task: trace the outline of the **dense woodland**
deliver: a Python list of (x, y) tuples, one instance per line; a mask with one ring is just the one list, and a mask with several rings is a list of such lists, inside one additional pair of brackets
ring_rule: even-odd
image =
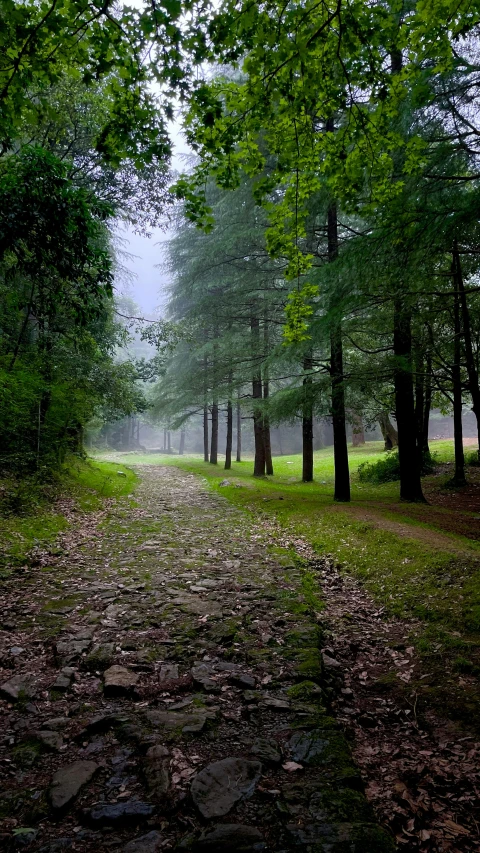
[[(429, 467), (428, 426), (431, 407), (453, 414), (455, 426), (455, 486), (466, 483), (461, 408), (472, 408), (480, 431), (480, 299), (479, 162), (480, 9), (472, 2), (353, 2), (249, 3), (168, 2), (134, 8), (107, 2), (19, 3), (3, 0), (0, 5), (0, 464), (6, 472), (41, 475), (61, 464), (68, 452), (82, 452), (84, 431), (90, 424), (110, 424), (143, 412), (169, 430), (203, 422), (205, 460), (218, 463), (218, 419), (226, 423), (225, 468), (240, 451), (241, 423), (253, 423), (255, 476), (272, 474), (271, 428), (280, 424), (302, 424), (304, 481), (313, 479), (314, 422), (326, 418), (333, 427), (336, 501), (350, 500), (346, 428), (361, 438), (364, 428), (380, 423), (387, 448), (398, 446), (400, 494), (407, 501), (422, 501), (421, 473)], [(167, 314), (152, 323), (144, 322), (114, 289), (121, 263), (114, 234), (122, 221), (143, 232), (160, 223), (173, 230), (166, 261), (171, 283)], [(186, 174), (171, 174), (171, 121), (180, 119), (193, 155)], [(124, 356), (134, 330), (138, 339), (156, 347), (156, 354)]]

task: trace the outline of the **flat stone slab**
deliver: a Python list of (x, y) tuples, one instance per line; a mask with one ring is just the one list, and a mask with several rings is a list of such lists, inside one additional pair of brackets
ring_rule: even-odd
[(104, 671), (104, 694), (107, 696), (117, 696), (128, 695), (132, 693), (139, 679), (139, 675), (121, 666), (115, 665)]
[(179, 675), (179, 668), (177, 664), (164, 664), (160, 668), (159, 678), (160, 682), (178, 679)]
[(214, 711), (207, 711), (195, 713), (187, 713), (183, 711), (160, 711), (152, 710), (145, 713), (145, 718), (156, 727), (169, 730), (176, 729), (180, 729), (183, 731), (195, 731), (200, 732), (205, 726), (208, 719), (213, 720), (217, 717)]
[(135, 800), (127, 800), (129, 801), (111, 804), (99, 805), (89, 810), (84, 810), (84, 816), (88, 821), (89, 824), (96, 827), (112, 825), (116, 826), (124, 824), (131, 824), (146, 820), (154, 814), (155, 808), (151, 804)]
[(34, 680), (32, 676), (19, 674), (12, 677), (12, 678), (0, 685), (0, 697), (11, 703), (23, 698), (33, 698), (36, 694), (36, 688)]
[(48, 798), (54, 811), (59, 811), (68, 807), (76, 797), (83, 786), (89, 783), (99, 769), (99, 765), (91, 761), (77, 761), (67, 766), (63, 767), (54, 774), (48, 794)]
[(193, 843), (192, 853), (228, 853), (261, 853), (266, 847), (262, 834), (257, 828), (239, 824), (222, 824), (207, 829), (201, 834), (197, 841)]
[(242, 758), (235, 758), (231, 757), (209, 764), (195, 776), (192, 783), (191, 792), (194, 803), (204, 818), (219, 817), (227, 814), (238, 801), (252, 796), (262, 771), (262, 764), (257, 761), (249, 761)]
[(156, 802), (161, 802), (166, 796), (170, 787), (169, 760), (169, 752), (167, 748), (159, 744), (153, 746), (148, 749), (144, 760), (143, 770), (149, 793)]

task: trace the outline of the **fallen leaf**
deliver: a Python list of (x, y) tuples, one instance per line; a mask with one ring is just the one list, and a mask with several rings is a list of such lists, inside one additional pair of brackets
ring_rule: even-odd
[(299, 770), (303, 770), (303, 766), (293, 761), (288, 761), (282, 765), (283, 769), (287, 771), (288, 772), (293, 772)]

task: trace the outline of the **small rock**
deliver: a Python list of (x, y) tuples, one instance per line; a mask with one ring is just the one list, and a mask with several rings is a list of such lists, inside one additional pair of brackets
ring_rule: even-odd
[(194, 802), (201, 814), (206, 818), (223, 816), (228, 813), (237, 801), (252, 796), (261, 774), (262, 766), (260, 762), (231, 757), (211, 763), (196, 775), (192, 782), (191, 791)]
[(158, 744), (149, 748), (146, 754), (144, 762), (144, 773), (148, 789), (151, 795), (157, 802), (164, 800), (170, 788), (169, 761), (169, 752), (167, 748), (162, 745)]
[(275, 740), (263, 738), (259, 738), (253, 743), (251, 752), (259, 758), (262, 762), (275, 764), (279, 764), (283, 758)]
[(12, 677), (12, 678), (0, 685), (0, 697), (7, 700), (9, 702), (13, 702), (23, 698), (33, 698), (36, 693), (36, 687), (32, 676), (19, 674)]
[(24, 648), (17, 646), (13, 646), (10, 650), (10, 654), (13, 656), (18, 656), (22, 654), (25, 650)]
[(85, 667), (90, 670), (104, 670), (109, 667), (115, 654), (115, 647), (114, 643), (106, 643), (93, 646), (93, 647), (85, 659)]
[(342, 668), (342, 664), (334, 658), (328, 655), (325, 651), (321, 651), (323, 663), (326, 669)]
[(287, 700), (275, 698), (267, 698), (262, 701), (262, 705), (277, 711), (286, 711), (291, 710), (291, 703)]
[(54, 774), (48, 796), (53, 810), (58, 811), (62, 810), (68, 807), (78, 794), (81, 788), (89, 782), (99, 769), (99, 765), (91, 761), (78, 761), (60, 769)]
[(263, 837), (258, 828), (239, 824), (223, 824), (213, 827), (207, 828), (193, 845), (192, 853), (228, 853), (260, 853), (266, 849)]
[(178, 665), (174, 664), (166, 664), (161, 666), (160, 670), (159, 677), (160, 682), (178, 679), (179, 675), (179, 669)]
[(59, 674), (51, 689), (61, 691), (65, 691), (69, 689), (75, 673), (76, 671), (73, 667), (64, 667)]
[(60, 730), (67, 727), (70, 721), (68, 717), (59, 717), (46, 720), (42, 723), (42, 730), (55, 731)]
[(129, 800), (129, 801), (103, 805), (99, 805), (89, 810), (84, 810), (84, 816), (91, 825), (96, 826), (100, 826), (128, 824), (133, 824), (146, 820), (152, 816), (155, 810), (153, 805), (135, 800)]
[(256, 683), (256, 679), (252, 676), (248, 674), (234, 674), (230, 679), (231, 683), (243, 689), (255, 689)]
[(36, 737), (43, 743), (45, 747), (53, 751), (59, 751), (63, 745), (63, 738), (58, 732), (46, 730), (42, 730), (36, 733)]
[(78, 639), (62, 640), (57, 642), (55, 648), (55, 655), (58, 661), (65, 665), (67, 665), (76, 659), (85, 651), (90, 647), (90, 639), (86, 638), (85, 639), (79, 638)]
[(115, 665), (106, 670), (104, 674), (104, 692), (105, 696), (118, 696), (127, 695), (132, 693), (139, 679), (137, 674), (123, 667)]
[(156, 853), (160, 850), (160, 846), (162, 841), (162, 837), (160, 833), (156, 831), (152, 831), (127, 843), (124, 849), (124, 853)]
[(219, 485), (221, 487), (226, 487), (231, 485), (230, 481), (226, 480), (222, 480)]
[(191, 668), (191, 674), (195, 683), (203, 688), (206, 692), (218, 692), (220, 689), (218, 683), (210, 677), (212, 672), (211, 668), (203, 664)]

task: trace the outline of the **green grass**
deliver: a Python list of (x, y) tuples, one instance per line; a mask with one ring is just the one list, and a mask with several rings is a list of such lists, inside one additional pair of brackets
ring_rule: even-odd
[[(0, 579), (8, 576), (12, 570), (28, 562), (28, 555), (34, 547), (47, 548), (52, 546), (60, 532), (68, 528), (69, 523), (66, 517), (55, 509), (55, 501), (62, 493), (73, 498), (76, 505), (82, 512), (90, 512), (100, 508), (105, 498), (119, 498), (129, 494), (134, 488), (137, 476), (130, 468), (107, 462), (87, 461), (73, 456), (54, 480), (42, 484), (34, 479), (17, 483), (11, 480), (0, 480), (0, 493), (3, 497), (0, 515)], [(118, 474), (120, 470), (125, 473), (125, 477)]]

